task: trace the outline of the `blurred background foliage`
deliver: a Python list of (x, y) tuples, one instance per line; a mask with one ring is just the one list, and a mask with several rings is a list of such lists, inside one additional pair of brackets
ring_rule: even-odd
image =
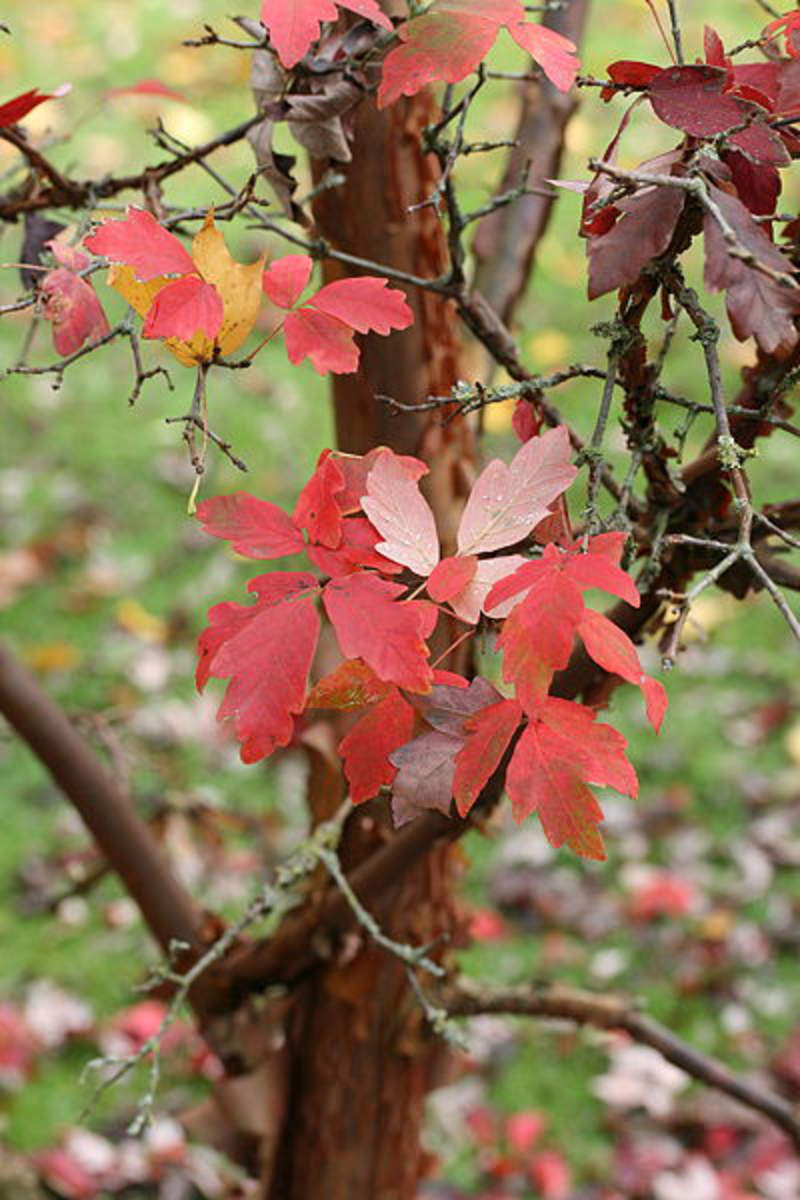
[[(645, 727), (638, 695), (615, 694), (614, 719), (630, 739), (643, 790), (637, 804), (607, 796), (609, 863), (598, 867), (549, 850), (535, 822), (518, 830), (501, 819), (490, 838), (471, 837), (464, 847), (464, 902), (474, 906), (475, 942), (461, 954), (468, 971), (514, 982), (536, 978), (581, 980), (640, 996), (648, 1010), (701, 1047), (747, 1069), (763, 1070), (793, 1044), (798, 996), (800, 746), (795, 659), (781, 617), (763, 597), (739, 603), (710, 589), (693, 610), (686, 653), (667, 682), (672, 706), (659, 741)], [(185, 510), (193, 479), (178, 427), (164, 421), (188, 409), (194, 378), (157, 345), (145, 345), (146, 365), (166, 364), (175, 389), (156, 376), (130, 408), (131, 364), (127, 345), (113, 345), (71, 367), (58, 387), (52, 375), (0, 376), (4, 419), (0, 462), (0, 626), (27, 662), (104, 753), (161, 830), (179, 872), (213, 904), (235, 914), (268, 864), (296, 837), (302, 821), (303, 763), (291, 752), (273, 765), (245, 768), (213, 721), (220, 690), (198, 698), (192, 686), (193, 644), (208, 605), (235, 596), (253, 570), (201, 535)], [(66, 171), (89, 177), (135, 170), (164, 157), (147, 132), (159, 120), (184, 143), (196, 144), (251, 115), (247, 55), (222, 47), (188, 48), (181, 41), (201, 35), (204, 21), (230, 37), (227, 0), (41, 0), (9, 14), (10, 35), (0, 34), (0, 69), (5, 95), (72, 82), (72, 93), (33, 112), (24, 123)], [(75, 820), (26, 751), (0, 730), (4, 831), (0, 843), (0, 1000), (22, 1006), (34, 980), (49, 979), (90, 1004), (92, 1033), (43, 1054), (0, 1097), (2, 1136), (16, 1149), (42, 1148), (78, 1122), (85, 1097), (77, 1076), (115, 1012), (136, 1002), (149, 955), (138, 921), (112, 880), (80, 883), (97, 868)], [(439, 1194), (490, 1194), (503, 1170), (521, 1196), (571, 1195), (525, 1173), (509, 1147), (502, 1116), (533, 1109), (547, 1121), (541, 1144), (560, 1155), (573, 1182), (611, 1179), (624, 1120), (642, 1121), (653, 1139), (680, 1122), (698, 1098), (658, 1080), (665, 1107), (651, 1106), (615, 1061), (613, 1044), (593, 1034), (483, 1022), (461, 1077), (434, 1102), (430, 1137), (445, 1170)], [(331, 434), (325, 383), (308, 368), (290, 368), (281, 347), (267, 347), (249, 371), (217, 373), (210, 386), (211, 423), (249, 464), (247, 478), (212, 452), (201, 495), (240, 488), (289, 506)], [(575, 235), (579, 198), (562, 195), (517, 324), (527, 363), (537, 372), (601, 358), (604, 348), (589, 328), (613, 314), (613, 297), (586, 305), (584, 247)], [(665, 51), (644, 0), (596, 0), (585, 49), (584, 70), (599, 76), (619, 56), (665, 62)], [(754, 0), (682, 4), (688, 58), (701, 51), (703, 20), (715, 25), (728, 45), (756, 33), (767, 17)], [(605, 146), (622, 111), (587, 88), (569, 131), (564, 178), (585, 178), (587, 158)], [(762, 499), (785, 497), (796, 472), (792, 440), (771, 437), (753, 471)], [(665, 379), (675, 391), (704, 402), (699, 352), (684, 333), (678, 334)], [(669, 146), (670, 133), (641, 109), (624, 140), (621, 164), (632, 167)], [(482, 138), (509, 136), (515, 116), (511, 90), (496, 83), (473, 111)], [(170, 180), (165, 197), (183, 205), (208, 205), (223, 194), (199, 167)], [(581, 430), (591, 429), (600, 386), (581, 381), (557, 393), (565, 415)], [(23, 312), (0, 322), (0, 367), (17, 363), (31, 320)], [(216, 151), (212, 164), (238, 188), (253, 168), (247, 145)], [(485, 199), (492, 182), (486, 155), (459, 167), (467, 197)], [(89, 1122), (100, 1129), (142, 1089), (141, 1078), (102, 1100)], [(492, 450), (511, 450), (510, 410), (498, 404), (484, 418)], [(725, 333), (721, 352), (730, 387), (753, 352)], [(265, 241), (242, 222), (225, 232), (236, 255), (255, 258)], [(107, 93), (154, 77), (185, 99)], [(39, 366), (55, 361), (48, 328), (38, 325), (26, 361)], [(3, 263), (19, 261), (21, 232), (8, 224), (0, 232)], [(199, 1086), (185, 1071), (161, 1096), (166, 1108)], [(1, 303), (19, 295), (17, 272), (10, 266), (0, 274)], [(12, 148), (0, 141), (0, 176), (13, 179), (19, 163)], [(94, 277), (110, 319), (123, 312), (120, 300)], [(789, 171), (781, 207), (797, 209), (797, 176)], [(709, 432), (701, 417), (687, 437), (687, 455)], [(504, 69), (519, 62), (509, 44), (495, 53)], [(611, 445), (622, 462), (623, 440), (618, 426)], [(663, 414), (666, 430), (681, 423), (675, 410)]]

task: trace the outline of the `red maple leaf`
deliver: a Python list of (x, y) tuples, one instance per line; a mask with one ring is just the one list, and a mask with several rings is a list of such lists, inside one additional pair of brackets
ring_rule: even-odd
[(575, 635), (586, 612), (581, 593), (594, 587), (618, 596), (637, 608), (641, 600), (632, 579), (617, 565), (626, 539), (624, 533), (607, 533), (591, 538), (585, 554), (579, 542), (565, 550), (551, 544), (545, 547), (542, 558), (528, 562), (493, 587), (487, 598), (487, 606), (509, 600), (526, 588), (530, 589), (506, 619), (497, 646), (504, 652), (503, 674), (506, 681), (514, 683), (518, 697), (526, 712), (534, 713), (546, 695), (554, 673), (568, 665)]
[(645, 700), (648, 718), (656, 732), (659, 731), (667, 705), (666, 694), (662, 684), (643, 673), (636, 648), (626, 633), (601, 613), (586, 608), (578, 628), (578, 632), (590, 657), (605, 670), (641, 687)]
[(241, 491), (232, 494), (206, 499), (197, 506), (196, 515), (209, 535), (231, 541), (233, 549), (239, 554), (256, 559), (271, 559), (293, 554), (306, 548), (300, 531), (289, 516), (276, 505)]
[(320, 625), (313, 598), (318, 591), (317, 579), (307, 573), (291, 572), (259, 576), (249, 581), (248, 590), (259, 596), (255, 606), (224, 603), (209, 609), (209, 625), (199, 637), (198, 687), (202, 688), (209, 677), (231, 678), (218, 714), (218, 720), (232, 719), (241, 747), (241, 760), (252, 763), (271, 754), (278, 747), (288, 745), (294, 731), (294, 716), (304, 709), (307, 678), (316, 647)]
[[(351, 496), (353, 479), (359, 472), (355, 464), (364, 463), (363, 478), (377, 455), (388, 451), (372, 452), (363, 459), (326, 450), (320, 456), (316, 469), (301, 493), (291, 517), (276, 505), (243, 492), (207, 499), (198, 506), (196, 515), (210, 535), (231, 541), (236, 552), (255, 559), (272, 559), (306, 550), (312, 562), (325, 574), (336, 577), (350, 573), (362, 567), (373, 567), (386, 574), (397, 574), (402, 568), (374, 550), (379, 534), (365, 517), (344, 514), (358, 510), (359, 502)], [(408, 470), (413, 472), (418, 460), (408, 459)], [(310, 541), (306, 544), (301, 529), (307, 530)]]
[(392, 30), (391, 21), (381, 10), (376, 0), (336, 0), (336, 4), (331, 0), (262, 0), (260, 19), (268, 31), (270, 40), (283, 66), (291, 68), (299, 62), (313, 43), (319, 38), (321, 23), (338, 20), (337, 5), (366, 18), (385, 29)]
[(70, 90), (70, 85), (63, 85), (52, 93), (42, 93), (35, 89), (22, 93), (0, 105), (0, 128), (11, 126), (22, 119), (25, 115), (44, 102), (50, 99), (62, 96)]
[(478, 66), (492, 47), (501, 28), (505, 27), (517, 43), (533, 57), (556, 88), (565, 92), (573, 85), (578, 66), (574, 44), (556, 32), (525, 21), (525, 8), (520, 0), (435, 0), (426, 11), (404, 24), (396, 32), (402, 43), (386, 56), (378, 96), (378, 107), (385, 107), (404, 95), (413, 95), (427, 84), (436, 81), (459, 82)]
[(196, 333), (201, 332), (213, 340), (222, 327), (224, 312), (222, 299), (214, 285), (195, 275), (187, 275), (173, 281), (158, 292), (146, 316), (142, 332), (144, 338), (176, 338), (188, 342)]
[(382, 680), (393, 683), (411, 692), (427, 692), (432, 684), (432, 670), (428, 662), (428, 648), (424, 640), (432, 633), (438, 614), (434, 606), (424, 601), (412, 600), (395, 602), (406, 590), (402, 585), (383, 580), (366, 572), (359, 572), (330, 581), (322, 593), (325, 609), (335, 631), (343, 655), (347, 658), (362, 658)]
[(134, 84), (109, 89), (105, 94), (106, 98), (112, 98), (130, 95), (158, 96), (174, 100), (183, 103), (187, 103), (186, 97), (155, 78), (145, 78)]
[(546, 546), (541, 558), (528, 561), (511, 575), (494, 586), (486, 601), (492, 606), (506, 602), (510, 598), (556, 574), (563, 573), (581, 590), (596, 588), (617, 596), (635, 607), (639, 607), (640, 597), (632, 578), (618, 566), (628, 536), (620, 531), (595, 535), (590, 539), (585, 553), (581, 542), (577, 542), (565, 550), (551, 545)]
[(762, 32), (762, 38), (766, 40), (774, 39), (779, 35), (783, 35), (785, 48), (788, 55), (794, 58), (800, 58), (800, 11), (796, 10), (785, 14), (769, 23)]
[(514, 700), (502, 700), (497, 703), (486, 707), (466, 722), (466, 730), (470, 736), (457, 756), (453, 785), (453, 793), (459, 814), (466, 816), (500, 762), (523, 716), (519, 703)]
[(338, 750), (344, 761), (344, 771), (349, 784), (352, 803), (358, 804), (376, 795), (383, 786), (390, 786), (398, 770), (389, 758), (390, 754), (410, 739), (414, 722), (414, 710), (394, 687), (390, 693), (364, 714), (340, 743)]
[(148, 211), (129, 207), (127, 216), (123, 219), (104, 222), (84, 241), (84, 245), (94, 253), (132, 268), (138, 281), (145, 282), (174, 274), (180, 277), (166, 282), (154, 297), (146, 313), (143, 334), (145, 338), (176, 338), (188, 343), (199, 332), (213, 341), (221, 331), (225, 314), (222, 296), (214, 285), (203, 278), (191, 256), (176, 237), (167, 230)]
[(342, 513), (338, 501), (338, 495), (344, 491), (345, 481), (343, 473), (329, 450), (324, 450), (320, 455), (315, 470), (299, 495), (292, 518), (296, 525), (307, 530), (312, 541), (330, 549), (336, 549), (341, 542), (343, 522)]
[(308, 556), (323, 574), (336, 578), (361, 568), (372, 567), (384, 574), (395, 575), (402, 571), (402, 567), (386, 558), (375, 549), (380, 536), (368, 520), (361, 516), (349, 516), (342, 519), (340, 544), (334, 549), (312, 544), (307, 547)]
[(585, 610), (580, 590), (565, 573), (544, 577), (512, 611), (505, 621), (496, 645), (503, 652), (503, 678), (514, 685), (517, 696), (526, 712), (535, 712), (546, 695), (555, 672), (567, 666), (572, 651), (575, 633)]
[(604, 815), (588, 784), (611, 787), (634, 798), (639, 790), (636, 775), (625, 755), (626, 740), (609, 726), (596, 723), (591, 710), (569, 701), (548, 698), (523, 732), (516, 747), (507, 773), (506, 784), (515, 820), (520, 822), (534, 811), (540, 817), (546, 837), (556, 847), (566, 844), (581, 856), (602, 860), (606, 857), (601, 836), (596, 828)]
[(150, 212), (130, 206), (126, 218), (104, 222), (83, 242), (92, 253), (106, 257), (113, 262), (124, 263), (133, 269), (138, 280), (145, 282), (162, 275), (193, 275), (196, 270), (193, 259), (177, 237), (164, 228)]
[(354, 333), (375, 332), (384, 335), (393, 330), (403, 330), (413, 323), (413, 315), (402, 292), (387, 286), (389, 280), (376, 276), (360, 276), (336, 281), (324, 286), (301, 305), (295, 307), (310, 277), (314, 261), (307, 255), (289, 255), (272, 263), (263, 276), (263, 290), (278, 307), (292, 310), (282, 323), (287, 351), (291, 363), (298, 364), (307, 356), (318, 373), (351, 373), (358, 368), (360, 352), (354, 340)]

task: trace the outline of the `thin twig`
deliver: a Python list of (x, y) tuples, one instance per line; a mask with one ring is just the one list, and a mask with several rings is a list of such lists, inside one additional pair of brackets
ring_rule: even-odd
[(677, 0), (666, 0), (670, 16), (671, 28), (671, 32), (674, 42), (676, 59), (678, 64), (683, 64), (684, 62), (681, 31), (677, 11)]
[(415, 947), (408, 944), (398, 942), (384, 934), (376, 920), (361, 903), (342, 869), (338, 856), (333, 849), (321, 848), (318, 853), (319, 859), (328, 871), (347, 902), (358, 921), (376, 943), (409, 967), (421, 967), (437, 978), (443, 977), (445, 973), (444, 968), (427, 956), (428, 947)]

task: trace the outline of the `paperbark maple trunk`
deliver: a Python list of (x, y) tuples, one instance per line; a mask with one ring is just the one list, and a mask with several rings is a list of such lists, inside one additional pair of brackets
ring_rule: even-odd
[[(420, 1138), (424, 1101), (443, 1059), (442, 1045), (430, 1033), (400, 962), (361, 939), (348, 947), (347, 961), (316, 970), (298, 993), (290, 1029), (292, 1068), (286, 1127), (268, 1195), (271, 1200), (413, 1200), (425, 1163)], [(445, 535), (454, 529), (472, 473), (473, 439), (463, 420), (445, 428), (428, 413), (395, 415), (375, 395), (389, 395), (408, 403), (448, 390), (458, 377), (459, 340), (453, 307), (436, 295), (408, 293), (415, 315), (414, 326), (391, 339), (367, 338), (358, 374), (335, 378), (333, 392), (338, 446), (359, 454), (382, 442), (399, 452), (416, 453), (431, 464), (426, 491)], [(420, 130), (434, 116), (430, 98), (423, 94), (379, 114), (370, 102), (362, 105), (357, 118), (352, 160), (342, 187), (322, 193), (315, 209), (320, 235), (337, 248), (428, 278), (442, 273), (447, 261), (441, 226), (432, 208), (409, 215), (408, 207), (428, 196), (435, 181), (435, 161), (420, 152)], [(437, 849), (384, 898), (376, 911), (386, 932), (401, 941), (420, 945), (452, 932), (454, 921), (451, 854), (446, 847)], [(384, 802), (363, 807), (350, 823), (341, 857), (349, 870), (393, 834)], [(309, 801), (312, 820), (322, 819), (339, 804), (343, 789), (332, 782), (329, 770), (312, 771)]]

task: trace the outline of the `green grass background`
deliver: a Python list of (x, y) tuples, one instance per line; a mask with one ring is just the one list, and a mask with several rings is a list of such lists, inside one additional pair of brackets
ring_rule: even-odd
[[(187, 411), (192, 377), (157, 346), (146, 347), (147, 362), (169, 365), (176, 391), (169, 393), (159, 377), (148, 383), (134, 408), (127, 405), (130, 362), (124, 345), (97, 353), (70, 370), (57, 390), (49, 377), (1, 376), (0, 527), (5, 554), (21, 546), (45, 547), (49, 565), (41, 577), (0, 610), (2, 634), (39, 669), (47, 687), (73, 714), (112, 713), (122, 729), (141, 703), (170, 699), (193, 705), (190, 650), (208, 604), (237, 596), (252, 570), (198, 537), (185, 507), (192, 480), (177, 428), (163, 419)], [(54, 141), (53, 159), (80, 175), (133, 170), (162, 157), (146, 133), (157, 116), (185, 141), (198, 142), (251, 115), (246, 56), (224, 48), (190, 49), (179, 45), (207, 20), (223, 32), (228, 5), (220, 0), (44, 1), (13, 12), (11, 37), (0, 35), (0, 70), (5, 94), (72, 81), (72, 94), (31, 114), (28, 127)], [(712, 853), (724, 873), (728, 839), (745, 831), (748, 811), (737, 783), (748, 771), (786, 779), (797, 769), (792, 743), (779, 734), (754, 748), (733, 745), (726, 732), (731, 719), (783, 692), (796, 696), (796, 659), (783, 621), (765, 598), (735, 606), (713, 597), (703, 612), (712, 630), (691, 674), (679, 669), (667, 680), (672, 708), (660, 741), (645, 728), (638, 697), (617, 694), (611, 716), (631, 739), (631, 754), (641, 777), (643, 807), (678, 782), (687, 790), (690, 818), (711, 839)], [(9, 735), (0, 735), (3, 831), (0, 841), (0, 993), (17, 997), (26, 982), (44, 975), (88, 996), (101, 1017), (130, 1002), (143, 975), (141, 931), (107, 929), (102, 910), (117, 892), (108, 881), (92, 897), (86, 922), (74, 928), (47, 915), (22, 915), (17, 871), (32, 858), (79, 839), (64, 823), (63, 805), (37, 764)], [(251, 465), (246, 481), (212, 452), (202, 495), (241, 487), (289, 506), (331, 433), (325, 385), (309, 368), (290, 369), (280, 346), (263, 352), (252, 369), (211, 380), (210, 419)], [(579, 201), (567, 193), (560, 201), (517, 325), (526, 359), (535, 371), (599, 358), (603, 348), (587, 327), (612, 315), (613, 298), (586, 305), (583, 247), (574, 235)], [(609, 1148), (587, 1082), (602, 1061), (590, 1038), (577, 1037), (563, 1053), (548, 1034), (531, 1029), (512, 1065), (496, 1079), (494, 1096), (500, 1108), (543, 1107), (573, 1161), (597, 1168)], [(164, 795), (211, 797), (233, 811), (260, 812), (279, 805), (274, 771), (246, 768), (204, 743), (175, 739), (134, 758), (132, 784), (144, 804)], [(43, 1061), (35, 1079), (5, 1104), (5, 1135), (18, 1148), (40, 1147), (79, 1115), (83, 1095), (77, 1081), (83, 1050)], [(608, 944), (624, 946), (631, 959), (620, 985), (643, 996), (649, 1010), (708, 1048), (735, 1058), (736, 1048), (704, 998), (676, 997), (648, 948), (622, 927)], [(665, 62), (665, 52), (643, 0), (595, 0), (584, 69), (601, 76), (606, 63), (621, 56)], [(764, 16), (751, 0), (712, 0), (701, 6), (684, 3), (686, 55), (699, 53), (702, 18), (714, 23), (728, 43), (755, 33)], [(601, 107), (591, 89), (570, 129), (566, 178), (584, 176), (586, 159), (606, 143), (622, 106)], [(463, 955), (468, 969), (516, 981), (538, 973), (541, 941), (520, 931), (503, 951), (479, 943)], [(132, 664), (151, 644), (143, 612), (171, 630), (166, 642), (172, 674), (163, 692), (149, 698), (129, 677)], [(755, 470), (763, 499), (785, 496), (796, 471), (794, 445), (772, 438)], [(698, 350), (681, 334), (670, 362), (668, 383), (683, 394), (705, 401)], [(643, 112), (631, 126), (621, 163), (632, 166), (675, 141)], [(513, 111), (507, 90), (500, 85), (475, 110), (482, 137), (508, 136)], [(558, 394), (565, 414), (579, 429), (591, 430), (599, 386), (582, 382)], [(106, 91), (153, 76), (186, 95), (186, 104), (141, 97), (107, 99)], [(166, 197), (188, 204), (206, 204), (220, 194), (198, 168), (169, 186)], [(492, 845), (472, 837), (467, 892), (477, 901), (491, 867)], [(28, 326), (28, 316), (11, 317), (0, 323), (0, 367), (15, 362)], [(485, 200), (491, 180), (485, 158), (468, 160), (463, 171), (467, 200)], [(212, 160), (230, 178), (240, 183), (252, 168), (246, 147), (232, 147)], [(731, 387), (749, 352), (726, 335), (721, 349)], [(493, 410), (488, 421), (492, 444), (510, 450), (509, 413)], [(779, 956), (771, 966), (777, 986), (797, 991), (795, 963)], [(29, 360), (38, 365), (54, 360), (47, 329), (39, 327)], [(0, 236), (4, 263), (19, 257), (19, 229), (5, 226)], [(256, 236), (240, 229), (230, 241), (243, 258), (261, 248)], [(764, 1018), (765, 1036), (778, 1040), (788, 1029), (787, 1017)], [(3, 302), (17, 295), (18, 281), (11, 268), (0, 274)], [(613, 889), (620, 862), (611, 841), (611, 862), (600, 869)], [(97, 287), (111, 316), (123, 310), (98, 278)], [(113, 581), (105, 592), (90, 582), (105, 565)], [(687, 454), (708, 432), (701, 419), (689, 439)], [(789, 172), (785, 206), (796, 204), (797, 181)], [(797, 881), (780, 879), (792, 904), (800, 898)], [(736, 920), (760, 916), (755, 902), (736, 913)], [(13, 155), (2, 147), (0, 172), (12, 169)], [(514, 51), (501, 46), (498, 63), (514, 64)]]

